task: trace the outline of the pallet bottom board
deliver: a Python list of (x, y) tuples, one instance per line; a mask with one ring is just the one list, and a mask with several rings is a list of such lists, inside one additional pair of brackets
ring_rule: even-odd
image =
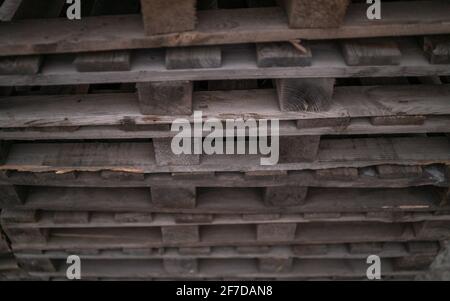
[[(207, 278), (221, 278), (226, 277), (242, 279), (272, 278), (283, 279), (287, 279), (295, 277), (302, 278), (352, 277), (366, 277), (366, 272), (369, 265), (363, 260), (294, 260), (293, 265), (291, 270), (287, 272), (277, 272), (268, 273), (259, 271), (257, 260), (250, 260), (243, 259), (239, 260), (204, 260), (199, 263), (197, 273), (175, 274), (166, 272), (161, 261), (147, 260), (127, 260), (119, 261), (97, 260), (90, 261), (86, 260), (82, 261), (82, 278), (88, 279), (92, 277), (119, 278), (165, 278), (169, 279), (186, 278), (190, 279)], [(424, 270), (397, 270), (392, 260), (388, 259), (382, 261), (382, 274), (385, 276), (396, 276), (419, 275), (425, 272)], [(59, 265), (57, 272), (31, 272), (30, 275), (42, 277), (65, 277), (67, 266), (63, 260)]]

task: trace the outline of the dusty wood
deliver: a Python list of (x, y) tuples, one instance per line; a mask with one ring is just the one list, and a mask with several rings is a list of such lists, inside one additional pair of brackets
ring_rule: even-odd
[(181, 209), (196, 208), (196, 191), (195, 187), (182, 187), (176, 188), (159, 186), (161, 187), (153, 186), (151, 189), (152, 203), (159, 207), (164, 208)]
[(142, 114), (155, 115), (188, 115), (192, 114), (192, 101), (193, 83), (188, 81), (175, 81), (173, 82), (156, 82), (138, 83), (137, 86), (139, 103)]
[(170, 48), (166, 49), (165, 65), (167, 69), (186, 69), (217, 68), (221, 67), (222, 63), (222, 54), (220, 46), (205, 46), (201, 47), (197, 46), (198, 47), (192, 47)]
[(346, 14), (347, 8), (350, 3), (350, 0), (319, 0), (315, 1), (301, 0), (279, 0), (280, 5), (283, 6), (287, 14), (289, 21), (290, 28), (320, 28), (339, 27), (342, 23)]
[(351, 4), (346, 19), (340, 28), (331, 31), (327, 29), (291, 29), (287, 27), (285, 15), (281, 8), (263, 8), (203, 11), (198, 13), (199, 22), (195, 31), (186, 33), (146, 36), (143, 29), (141, 17), (137, 15), (84, 18), (82, 27), (78, 22), (61, 19), (50, 20), (44, 23), (34, 20), (2, 25), (0, 35), (5, 38), (0, 41), (0, 55), (21, 55), (41, 53), (82, 52), (161, 47), (247, 43), (285, 41), (296, 39), (328, 39), (393, 36), (448, 33), (450, 5), (445, 1), (385, 2), (382, 10), (391, 12), (375, 24), (366, 17), (367, 4)]
[(299, 136), (297, 137), (279, 137), (280, 153), (279, 163), (305, 162), (310, 162), (316, 159), (320, 144), (321, 136)]
[(127, 71), (131, 69), (130, 55), (129, 51), (109, 51), (111, 52), (91, 53), (79, 54), (75, 60), (74, 64), (78, 72), (94, 72), (117, 71)]
[(200, 241), (199, 226), (174, 226), (172, 227), (162, 227), (162, 240), (167, 243), (194, 243)]
[(174, 154), (171, 144), (173, 139), (167, 138), (158, 138), (153, 140), (154, 151), (156, 164), (159, 166), (189, 166), (196, 165), (200, 164), (200, 155), (191, 154), (189, 155), (183, 155), (185, 154), (178, 155)]
[[(258, 78), (263, 79), (271, 78), (328, 77), (394, 77), (405, 80), (407, 76), (425, 76), (446, 75), (450, 74), (449, 68), (445, 64), (435, 65), (430, 64), (424, 55), (423, 51), (417, 41), (407, 38), (397, 40), (402, 53), (402, 60), (400, 65), (382, 66), (347, 66), (338, 46), (333, 42), (320, 42), (310, 43), (314, 58), (311, 65), (300, 68), (296, 67), (270, 68), (259, 68), (256, 63), (256, 52), (254, 48), (236, 45), (228, 47), (222, 47), (222, 51), (225, 58), (221, 68), (178, 70), (167, 70), (164, 64), (165, 54), (163, 49), (143, 50), (133, 52), (132, 57), (133, 62), (131, 71), (120, 71), (97, 73), (93, 72), (85, 73), (78, 72), (73, 68), (71, 55), (52, 56), (48, 57), (40, 73), (35, 75), (0, 76), (0, 85), (9, 86), (13, 84), (17, 86), (24, 85), (57, 85), (79, 83), (84, 84), (125, 82), (130, 83), (150, 81), (199, 80), (218, 80), (222, 79), (230, 80)], [(396, 81), (390, 79), (390, 84)]]
[(424, 116), (383, 116), (381, 117), (371, 117), (370, 120), (371, 124), (375, 126), (381, 126), (402, 125), (422, 125), (425, 123), (426, 117)]
[(283, 241), (289, 241), (294, 239), (297, 227), (297, 224), (259, 224), (257, 227), (257, 240), (261, 242), (268, 241), (278, 240)]
[(25, 187), (16, 186), (12, 185), (0, 185), (0, 201), (1, 207), (11, 206), (18, 205), (24, 203), (27, 197), (27, 188)]
[(0, 75), (10, 75), (15, 74), (13, 75), (21, 74), (19, 75), (32, 74), (37, 74), (40, 69), (42, 61), (42, 56), (27, 56), (19, 57), (0, 57)]
[(261, 272), (276, 273), (281, 273), (290, 271), (292, 267), (293, 262), (293, 258), (262, 258), (264, 259), (259, 259), (259, 269)]
[(164, 269), (165, 269), (167, 273), (176, 274), (193, 274), (197, 272), (198, 272), (198, 261), (195, 259), (166, 259), (163, 261)]
[(310, 47), (304, 44), (302, 45), (306, 48), (307, 52), (303, 53), (297, 49), (289, 43), (258, 43), (256, 46), (256, 52), (257, 66), (261, 68), (274, 67), (305, 66), (310, 66), (312, 63), (312, 53)]
[(429, 59), (431, 64), (450, 64), (450, 36), (425, 36), (423, 42), (423, 47), (425, 52)]
[(320, 79), (310, 79), (302, 78), (296, 79), (290, 78), (292, 79), (279, 79), (275, 80), (276, 84), (276, 88), (278, 95), (278, 99), (281, 111), (288, 111), (319, 112), (328, 110), (331, 106), (334, 88), (335, 79), (326, 78)]
[(383, 39), (362, 39), (360, 40), (346, 40), (340, 42), (343, 54), (347, 65), (352, 66), (358, 66), (389, 65), (399, 65), (401, 61), (402, 55), (395, 40)]
[(390, 179), (406, 177), (412, 177), (420, 175), (423, 171), (421, 167), (419, 166), (406, 166), (386, 165), (378, 165), (380, 166), (376, 166), (377, 173), (378, 173), (380, 177), (385, 178), (391, 178)]
[(307, 187), (303, 187), (293, 186), (290, 187), (286, 186), (279, 187), (269, 187), (265, 189), (264, 194), (264, 199), (266, 203), (272, 206), (282, 207), (286, 207), (298, 205), (303, 204), (305, 201), (308, 189)]
[(143, 18), (145, 31), (147, 35), (156, 35), (166, 33), (173, 33), (194, 30), (196, 23), (196, 0), (141, 0), (141, 7)]

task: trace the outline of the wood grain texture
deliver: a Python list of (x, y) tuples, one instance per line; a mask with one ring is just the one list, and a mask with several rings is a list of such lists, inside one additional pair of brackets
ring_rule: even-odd
[(171, 48), (166, 49), (165, 65), (167, 69), (190, 69), (213, 68), (217, 68), (221, 67), (222, 63), (222, 54), (220, 46), (205, 46), (203, 47), (193, 47)]
[(334, 89), (335, 79), (329, 78), (312, 79), (302, 78), (291, 78), (289, 79), (276, 79), (275, 81), (279, 104), (281, 110), (282, 112), (291, 111), (316, 112), (327, 111), (331, 106)]
[(278, 0), (279, 4), (285, 9), (289, 20), (289, 24), (291, 28), (320, 28), (339, 27), (343, 21), (346, 14), (347, 8), (351, 1), (347, 0), (317, 0), (313, 1), (305, 0)]
[(359, 40), (346, 40), (340, 42), (343, 54), (347, 65), (352, 66), (397, 65), (399, 65), (401, 60), (402, 55), (395, 41), (387, 39), (363, 39)]
[[(182, 33), (147, 36), (143, 29), (141, 16), (133, 15), (84, 18), (82, 24), (63, 19), (44, 22), (29, 20), (5, 24), (0, 27), (0, 36), (4, 37), (0, 42), (0, 55), (23, 55), (41, 53), (83, 52), (125, 49), (189, 46), (286, 41), (298, 38), (308, 40), (370, 37), (438, 34), (448, 34), (450, 4), (445, 1), (415, 1), (401, 2), (383, 3), (383, 10), (387, 12), (380, 21), (375, 24), (366, 17), (367, 4), (352, 4), (349, 8), (346, 19), (340, 28), (331, 31), (327, 29), (289, 29), (286, 23), (286, 17), (281, 8), (262, 8), (202, 11), (198, 13), (199, 22), (195, 31)], [(191, 1), (180, 1), (187, 3)]]
[(311, 50), (309, 46), (302, 43), (302, 46), (306, 48), (307, 52), (306, 53), (302, 53), (297, 49), (289, 43), (257, 43), (256, 46), (256, 55), (257, 63), (258, 67), (262, 68), (275, 67), (304, 66), (311, 66), (312, 56)]
[(95, 72), (118, 71), (127, 71), (131, 69), (130, 53), (127, 51), (113, 51), (111, 52), (91, 53), (79, 54), (75, 60), (74, 59), (74, 64), (78, 72)]
[(196, 23), (196, 0), (141, 0), (141, 7), (143, 18), (145, 31), (147, 35), (155, 35), (167, 33), (173, 33), (194, 30)]
[(172, 82), (156, 82), (138, 83), (137, 86), (138, 96), (140, 109), (143, 114), (154, 115), (188, 115), (192, 114), (192, 105), (193, 83), (189, 81), (174, 81)]

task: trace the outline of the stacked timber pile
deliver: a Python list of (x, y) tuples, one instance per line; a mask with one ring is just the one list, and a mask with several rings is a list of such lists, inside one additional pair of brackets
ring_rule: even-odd
[[(382, 279), (412, 279), (426, 274), (450, 234), (449, 184), (450, 180), (450, 42), (450, 3), (446, 1), (395, 1), (383, 3), (384, 18), (373, 21), (367, 19), (365, 1), (329, 0), (242, 1), (200, 0), (83, 1), (81, 21), (65, 19), (66, 1), (48, 1), (48, 6), (34, 7), (35, 1), (2, 0), (0, 8), (0, 126), (0, 191), (1, 223), (20, 267), (35, 279), (60, 279), (66, 277), (66, 256), (80, 255), (84, 279), (366, 279), (367, 257), (374, 254), (382, 258)], [(172, 122), (181, 117), (194, 122), (194, 110), (221, 121), (253, 118), (280, 120), (280, 161), (274, 166), (261, 166), (259, 155), (175, 155), (171, 150)]]

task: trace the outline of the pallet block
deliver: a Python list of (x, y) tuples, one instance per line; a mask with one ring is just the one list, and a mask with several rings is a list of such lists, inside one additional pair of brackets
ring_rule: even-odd
[(320, 28), (339, 27), (342, 23), (346, 14), (347, 8), (351, 1), (349, 0), (316, 0), (312, 1), (308, 0), (278, 0), (278, 2), (285, 10), (287, 14), (289, 22), (289, 26), (292, 28)]
[(166, 33), (173, 33), (194, 30), (196, 25), (196, 0), (141, 0), (141, 7), (145, 31), (147, 35), (154, 35)]
[(142, 114), (155, 115), (192, 115), (192, 103), (193, 83), (189, 81), (172, 81), (170, 82), (155, 82), (137, 83), (136, 87), (138, 92), (139, 103)]

